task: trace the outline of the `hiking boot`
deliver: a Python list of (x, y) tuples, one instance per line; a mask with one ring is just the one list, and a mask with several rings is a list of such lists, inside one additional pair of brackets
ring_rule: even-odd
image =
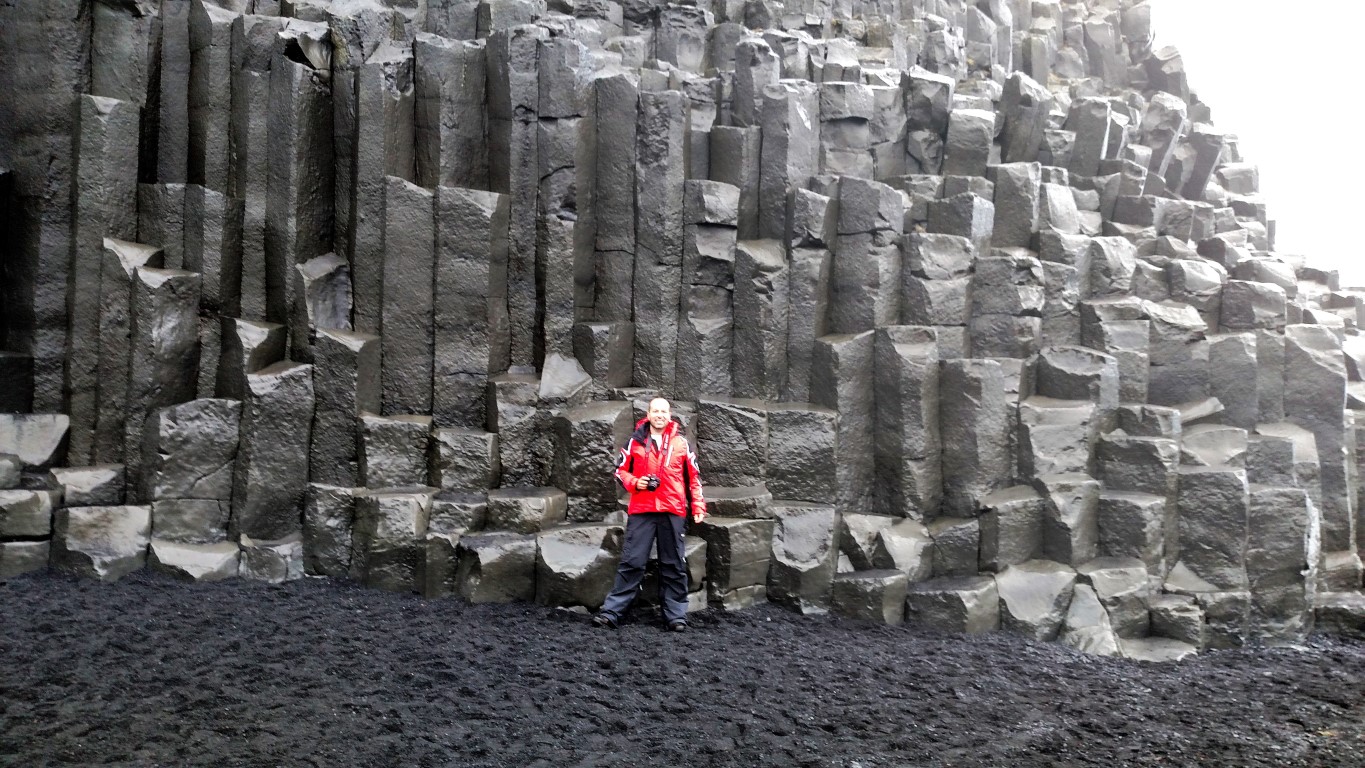
[(598, 628), (616, 629), (618, 625), (616, 620), (607, 614), (599, 613), (592, 618), (592, 624)]
[(680, 620), (669, 622), (667, 629), (671, 632), (684, 632), (687, 628), (687, 622)]

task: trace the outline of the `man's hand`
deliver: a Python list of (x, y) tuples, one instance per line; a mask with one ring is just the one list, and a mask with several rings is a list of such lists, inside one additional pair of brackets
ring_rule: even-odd
[(699, 524), (703, 522), (708, 516), (708, 515), (704, 508), (702, 508), (693, 510), (692, 519), (694, 523)]
[(635, 482), (634, 486), (635, 490), (640, 491), (647, 490), (648, 486), (648, 477), (638, 477)]

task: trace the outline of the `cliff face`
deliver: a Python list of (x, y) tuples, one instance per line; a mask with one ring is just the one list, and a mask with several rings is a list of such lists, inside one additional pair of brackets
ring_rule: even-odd
[(1363, 298), (1295, 258), (1278, 254), (1254, 167), (1191, 92), (1177, 50), (1154, 47), (1147, 3), (986, 0), (677, 4), (437, 0), (71, 2), (0, 7), (0, 60), (13, 87), (0, 112), (0, 275), (0, 455), (0, 575), (51, 563), (109, 579), (147, 563), (195, 578), (345, 576), (386, 589), (595, 607), (609, 587), (622, 520), (612, 458), (650, 396), (670, 397), (699, 454), (713, 515), (690, 542), (694, 605), (739, 608), (767, 598), (796, 608), (974, 631), (1003, 628), (1104, 653), (1156, 657), (1252, 641), (1295, 642), (1313, 627), (1315, 602), (1343, 606), (1360, 586), (1355, 409), (1365, 354), (1356, 330)]

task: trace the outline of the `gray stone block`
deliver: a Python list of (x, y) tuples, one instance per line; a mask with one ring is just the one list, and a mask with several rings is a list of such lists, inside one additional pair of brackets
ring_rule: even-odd
[(784, 249), (777, 240), (740, 241), (734, 253), (733, 336), (732, 392), (738, 396), (777, 401), (786, 387), (789, 299), (789, 269)]
[(773, 530), (772, 557), (767, 578), (767, 595), (771, 601), (805, 614), (821, 614), (829, 610), (832, 585), (838, 554), (836, 543), (836, 518), (833, 506), (803, 502), (775, 501), (772, 508), (775, 519)]
[[(729, 608), (752, 599), (739, 591), (763, 585), (765, 600), (767, 578), (772, 552), (774, 522), (770, 520), (756, 520), (710, 517), (696, 527), (696, 532), (706, 543), (706, 566), (708, 597), (711, 604)], [(750, 590), (756, 597), (756, 590)]]
[(550, 487), (506, 487), (490, 491), (488, 497), (488, 510), (487, 527), (491, 530), (504, 530), (522, 534), (536, 533), (565, 521), (567, 509), (567, 499), (564, 491)]
[(239, 540), (240, 547), (238, 574), (242, 579), (278, 584), (303, 578), (304, 574), (302, 537), (298, 532), (279, 539), (271, 540), (256, 540), (244, 535)]
[(835, 410), (807, 403), (772, 403), (767, 408), (768, 433), (767, 464), (765, 471), (766, 485), (775, 498), (820, 503), (834, 503), (838, 460), (838, 414)]
[(966, 518), (941, 517), (927, 523), (928, 532), (933, 541), (933, 573), (934, 577), (969, 576), (977, 573), (980, 547), (980, 523), (975, 517)]
[(970, 576), (964, 577), (935, 579), (910, 586), (907, 591), (906, 618), (945, 632), (974, 634), (994, 631), (1000, 628), (999, 595), (994, 577), (986, 576)]
[[(49, 470), (49, 485), (59, 490), (65, 506), (116, 506), (125, 502), (124, 467), (118, 464), (107, 464), (89, 467), (55, 468)], [(18, 481), (18, 460), (13, 463), (15, 471), (15, 488)], [(0, 456), (0, 464), (4, 464), (4, 458)], [(0, 488), (4, 488), (6, 484), (0, 482)]]
[(769, 447), (769, 431), (767, 405), (761, 400), (730, 398), (701, 398), (698, 402), (696, 440), (696, 451), (706, 467), (706, 481), (721, 486), (744, 486), (761, 485), (765, 482)]
[(151, 509), (146, 506), (113, 506), (109, 507), (69, 507), (55, 511), (53, 525), (51, 563), (54, 568), (71, 574), (112, 582), (145, 565), (151, 530)]
[(147, 564), (150, 568), (170, 575), (175, 578), (195, 582), (211, 582), (237, 577), (239, 572), (240, 549), (238, 543), (225, 541), (220, 543), (198, 544), (177, 542), (153, 538), (150, 543)]
[(1225, 466), (1221, 467), (1181, 467), (1178, 498), (1180, 563), (1194, 576), (1210, 585), (1215, 590), (1243, 591), (1248, 583), (1245, 563), (1248, 529), (1248, 489), (1245, 470)]
[(1062, 642), (1085, 653), (1103, 656), (1120, 656), (1120, 644), (1106, 611), (1091, 587), (1085, 584), (1076, 584), (1072, 591), (1072, 596), (1059, 638)]
[(836, 467), (837, 509), (841, 515), (870, 509), (875, 465), (875, 419), (873, 374), (874, 338), (871, 330), (855, 335), (833, 335), (821, 337), (817, 342), (812, 363), (811, 396), (812, 402), (837, 411), (839, 415), (838, 428), (839, 461)]
[(379, 416), (375, 414), (363, 412), (359, 415), (360, 431), (359, 473), (362, 484), (369, 488), (382, 488), (424, 485), (428, 480), (428, 460), (431, 449), (431, 416), (416, 415)]
[(492, 533), (483, 535), (465, 536), (460, 539), (456, 552), (455, 593), (470, 603), (503, 603), (534, 600), (535, 594), (536, 556), (536, 536), (531, 534)]
[(53, 512), (62, 502), (61, 491), (45, 490), (25, 490), (17, 489), (0, 491), (0, 538), (45, 538), (51, 536), (53, 529)]
[(233, 477), (231, 537), (246, 535), (269, 541), (283, 538), (300, 530), (303, 500), (308, 482), (308, 451), (314, 407), (313, 367), (285, 361), (246, 376), (248, 389), (243, 402), (239, 443)]
[(158, 410), (150, 415), (146, 423), (142, 449), (144, 454), (142, 498), (150, 500), (177, 499), (206, 499), (230, 501), (242, 410), (241, 402), (223, 399), (200, 399)]
[(1009, 476), (1007, 454), (1007, 410), (1004, 379), (1000, 363), (989, 360), (952, 359), (943, 361), (940, 374), (940, 401), (939, 418), (942, 443), (942, 470), (944, 481), (943, 513), (956, 516), (974, 516), (981, 497), (1006, 486)]
[(362, 438), (359, 417), (362, 412), (378, 412), (380, 405), (380, 345), (378, 337), (370, 334), (325, 329), (318, 332), (313, 343), (315, 406), (309, 452), (310, 479), (322, 483), (349, 487), (362, 484), (359, 452)]
[(305, 503), (303, 525), (303, 559), (305, 572), (310, 575), (343, 578), (349, 575), (352, 555), (357, 489), (310, 483)]
[(1084, 474), (1043, 475), (1033, 481), (1034, 487), (1044, 499), (1043, 522), (1043, 553), (1049, 559), (1076, 567), (1098, 556), (1098, 508), (1100, 482)]
[(1046, 504), (1040, 494), (1030, 486), (1013, 486), (989, 494), (981, 499), (981, 513), (979, 518), (980, 540), (979, 566), (982, 571), (998, 572), (1010, 566), (1040, 557), (1043, 551), (1043, 518)]
[(433, 499), (438, 491), (434, 487), (356, 491), (350, 567), (350, 577), (366, 586), (400, 592), (420, 591), (422, 571), (426, 550), (425, 540)]
[(67, 462), (70, 419), (66, 414), (20, 414), (0, 413), (0, 453), (16, 457), (25, 470), (42, 470)]
[(940, 371), (937, 335), (931, 327), (889, 326), (877, 329), (874, 342), (875, 396), (877, 421), (875, 429), (875, 458), (879, 478), (877, 500), (879, 512), (924, 520), (936, 514), (942, 499), (940, 416)]
[(1067, 616), (1067, 610), (1072, 600), (1072, 589), (1077, 580), (1077, 573), (1071, 567), (1047, 560), (1030, 560), (1006, 568), (994, 576), (999, 599), (1001, 629), (1016, 633), (1037, 641), (1048, 641), (1056, 639)]
[(554, 606), (581, 606), (593, 610), (599, 607), (611, 591), (617, 564), (620, 558), (623, 530), (620, 526), (596, 525), (579, 525), (551, 529), (537, 533), (535, 599), (538, 604)]
[(0, 542), (0, 582), (6, 581), (22, 574), (37, 571), (48, 567), (52, 545), (50, 539), (40, 541), (12, 541)]
[(902, 624), (905, 615), (907, 578), (905, 573), (897, 570), (873, 570), (837, 574), (833, 580), (831, 606), (833, 612), (844, 617), (892, 625)]

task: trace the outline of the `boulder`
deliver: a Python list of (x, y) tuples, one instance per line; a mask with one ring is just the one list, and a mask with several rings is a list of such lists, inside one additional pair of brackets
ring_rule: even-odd
[(53, 531), (53, 513), (55, 508), (63, 502), (60, 491), (44, 490), (0, 490), (0, 539), (9, 538), (45, 538), (51, 536)]
[(708, 598), (712, 605), (727, 610), (737, 610), (766, 600), (766, 585), (772, 551), (774, 521), (711, 517), (696, 526), (696, 534), (706, 541)]
[(49, 470), (49, 484), (60, 489), (65, 506), (112, 506), (122, 504), (125, 496), (124, 467), (120, 464), (108, 464), (88, 467), (67, 468), (55, 467)]
[(1147, 636), (1149, 623), (1147, 601), (1151, 591), (1151, 584), (1146, 563), (1134, 558), (1098, 558), (1081, 565), (1076, 569), (1080, 583), (1089, 585), (1108, 613), (1114, 631), (1120, 638), (1133, 638)]
[(591, 610), (598, 609), (612, 589), (615, 572), (620, 559), (624, 531), (621, 526), (595, 525), (574, 525), (554, 528), (537, 533), (535, 596), (536, 603), (553, 606), (582, 606)]
[(536, 533), (566, 520), (567, 508), (567, 496), (561, 489), (550, 487), (518, 487), (496, 489), (488, 493), (487, 529), (492, 530), (504, 530), (524, 534)]
[(455, 593), (470, 603), (502, 603), (533, 600), (535, 596), (536, 554), (536, 536), (532, 534), (490, 533), (464, 536), (459, 541), (456, 551)]
[(1038, 641), (1056, 640), (1072, 598), (1072, 590), (1077, 578), (1076, 571), (1068, 566), (1047, 560), (1031, 560), (1007, 567), (994, 576), (999, 599), (1001, 628)]
[(934, 579), (908, 586), (906, 598), (906, 618), (943, 631), (961, 633), (983, 633), (997, 630), (1000, 625), (999, 598), (995, 580), (989, 576), (971, 576)]
[(240, 545), (227, 541), (210, 544), (184, 543), (153, 538), (150, 543), (148, 564), (152, 569), (167, 573), (177, 578), (195, 582), (216, 581), (238, 577)]
[(1085, 584), (1078, 584), (1074, 586), (1059, 638), (1065, 644), (1089, 654), (1103, 656), (1118, 656), (1120, 652), (1118, 639), (1111, 625), (1108, 614), (1091, 587)]
[(775, 501), (772, 508), (774, 518), (771, 561), (767, 578), (767, 592), (769, 600), (804, 614), (821, 614), (829, 609), (831, 585), (837, 562), (838, 550), (835, 543), (836, 515), (832, 505), (790, 501)]
[(303, 527), (303, 551), (305, 572), (309, 575), (341, 578), (349, 576), (352, 553), (357, 489), (311, 483), (305, 501)]
[(414, 592), (420, 589), (419, 579), (425, 552), (425, 540), (433, 500), (439, 489), (426, 487), (357, 491), (350, 572), (351, 578), (368, 586), (399, 592)]
[(432, 417), (423, 415), (408, 415), (381, 416), (363, 411), (359, 416), (360, 425), (359, 482), (369, 488), (385, 488), (424, 485), (428, 482), (428, 457), (430, 450)]
[(151, 532), (151, 508), (147, 506), (109, 506), (105, 507), (73, 507), (57, 510), (54, 516), (51, 562), (56, 569), (82, 576), (96, 578), (104, 582), (113, 582), (125, 575), (144, 566)]
[(898, 626), (905, 618), (907, 578), (904, 572), (896, 570), (872, 570), (838, 574), (833, 579), (831, 607), (834, 613), (845, 617)]
[(302, 533), (295, 533), (280, 539), (265, 541), (256, 540), (244, 535), (240, 538), (240, 558), (238, 572), (242, 579), (278, 584), (303, 578), (304, 574)]
[(22, 574), (40, 570), (48, 566), (51, 552), (51, 540), (39, 541), (0, 541), (0, 583)]
[(26, 414), (0, 413), (0, 454), (9, 454), (17, 457), (26, 470), (40, 470), (65, 463), (70, 424), (70, 418), (63, 414)]

